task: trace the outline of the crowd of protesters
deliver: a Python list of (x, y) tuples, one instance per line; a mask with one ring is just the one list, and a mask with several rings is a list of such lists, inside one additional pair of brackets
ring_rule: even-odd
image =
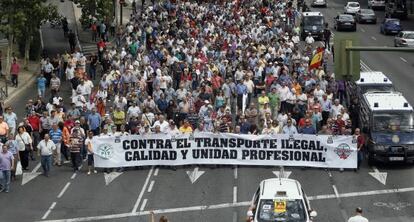
[[(312, 55), (307, 54), (300, 40), (299, 25), (300, 13), (290, 2), (283, 0), (243, 0), (207, 2), (181, 1), (166, 0), (141, 10), (135, 10), (127, 24), (114, 32), (115, 41), (110, 44), (102, 23), (96, 22), (94, 30), (103, 30), (103, 39), (97, 41), (98, 53), (87, 56), (77, 50), (41, 60), (42, 73), (37, 80), (38, 97), (26, 104), (26, 115), (19, 120), (11, 107), (7, 108), (0, 118), (0, 138), (11, 155), (1, 154), (0, 159), (14, 159), (20, 161), (23, 170), (27, 170), (29, 162), (35, 158), (36, 150), (40, 155), (45, 176), (49, 176), (49, 171), (52, 165), (60, 166), (71, 161), (73, 170), (79, 170), (83, 159), (88, 159), (88, 174), (94, 171), (91, 138), (102, 135), (155, 134), (159, 133), (172, 134), (199, 132), (250, 134), (314, 134), (359, 135), (357, 120), (358, 101), (354, 100), (345, 106), (345, 82), (335, 80), (335, 76), (323, 64), (317, 69), (308, 69)], [(16, 163), (7, 167), (3, 164), (1, 169), (13, 176)], [(71, 88), (71, 97), (64, 96), (61, 89), (70, 84)], [(330, 52), (326, 50), (324, 62), (328, 62)], [(364, 144), (363, 137), (358, 136), (358, 144)], [(311, 41), (311, 46), (315, 50), (318, 42)], [(7, 191), (10, 180), (2, 186)]]

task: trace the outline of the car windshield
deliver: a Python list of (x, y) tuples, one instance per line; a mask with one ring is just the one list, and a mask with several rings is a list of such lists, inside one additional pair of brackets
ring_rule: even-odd
[(349, 3), (348, 6), (351, 7), (359, 7), (360, 6), (359, 3), (353, 2), (354, 3)]
[(354, 21), (353, 16), (347, 15), (340, 15), (339, 18), (339, 20), (344, 21), (353, 21), (353, 19)]
[(374, 11), (370, 9), (361, 9), (361, 14), (374, 14)]
[(324, 24), (324, 20), (322, 16), (305, 16), (304, 19), (304, 25), (307, 26), (320, 26)]
[(286, 222), (306, 222), (306, 211), (303, 204), (302, 200), (297, 199), (289, 200), (277, 200), (265, 199), (261, 200), (258, 211), (258, 222), (277, 222), (281, 221)]
[(374, 113), (373, 118), (373, 122), (374, 126), (373, 128), (375, 132), (412, 132), (413, 130), (413, 113), (408, 111), (405, 111), (401, 112), (380, 112)]
[(368, 92), (391, 92), (395, 91), (395, 90), (391, 84), (385, 85), (378, 84), (374, 84), (372, 85), (360, 85), (361, 93), (364, 94)]
[(404, 36), (404, 38), (409, 39), (414, 39), (414, 33), (405, 33)]
[(391, 19), (393, 20), (388, 20), (387, 23), (398, 25), (400, 24), (400, 21), (399, 20)]

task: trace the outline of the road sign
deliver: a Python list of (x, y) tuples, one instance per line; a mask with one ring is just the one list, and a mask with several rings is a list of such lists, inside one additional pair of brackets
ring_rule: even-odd
[(359, 46), (359, 40), (356, 33), (336, 33), (334, 39), (334, 53), (335, 71), (335, 75), (336, 79), (350, 80), (357, 81), (360, 77), (360, 55), (359, 51), (348, 52), (348, 55), (346, 51), (346, 47), (350, 47)]

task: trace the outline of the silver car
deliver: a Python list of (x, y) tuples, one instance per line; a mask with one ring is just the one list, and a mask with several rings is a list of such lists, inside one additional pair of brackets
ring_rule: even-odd
[(325, 0), (312, 0), (312, 2), (311, 6), (314, 7), (327, 7), (327, 1)]
[(414, 31), (401, 31), (395, 36), (394, 41), (394, 46), (397, 47), (414, 47)]

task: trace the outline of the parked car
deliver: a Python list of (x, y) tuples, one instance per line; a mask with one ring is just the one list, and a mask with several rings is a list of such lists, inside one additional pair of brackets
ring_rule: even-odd
[(335, 30), (339, 31), (344, 30), (356, 31), (356, 22), (353, 16), (348, 14), (340, 14), (334, 18), (334, 26)]
[(377, 22), (377, 18), (374, 11), (371, 9), (359, 9), (361, 10), (356, 13), (356, 16), (355, 16), (358, 23), (371, 23), (376, 24)]
[(403, 30), (399, 19), (391, 18), (384, 18), (380, 26), (380, 31), (381, 33), (386, 35), (389, 34), (396, 34)]
[(396, 35), (394, 39), (394, 46), (397, 47), (414, 47), (414, 31), (402, 31)]
[(356, 14), (360, 9), (360, 4), (357, 2), (347, 2), (345, 5), (344, 9), (344, 13), (347, 14)]
[(385, 7), (385, 0), (368, 0), (368, 8), (373, 9), (380, 8), (384, 9)]
[(312, 2), (311, 6), (314, 7), (327, 7), (327, 1), (325, 0), (312, 0)]

